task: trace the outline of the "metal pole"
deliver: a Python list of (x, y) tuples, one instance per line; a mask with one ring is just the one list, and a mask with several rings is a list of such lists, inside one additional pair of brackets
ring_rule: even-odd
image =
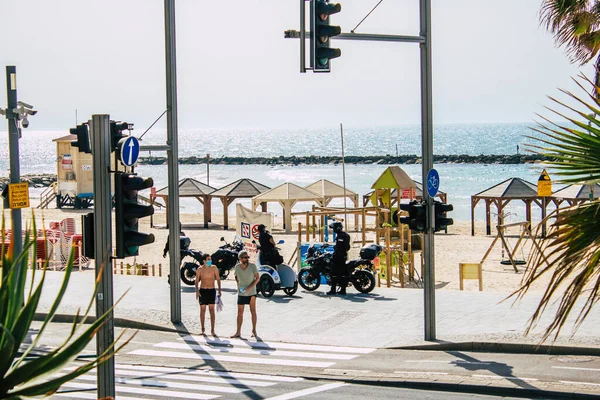
[[(111, 228), (112, 224), (111, 213), (110, 156), (111, 152), (110, 133), (110, 115), (93, 115), (91, 123), (91, 134), (93, 158), (94, 218), (95, 266), (96, 275), (101, 274), (96, 301), (96, 314), (97, 318), (103, 315), (113, 306), (112, 245)], [(115, 396), (115, 385), (114, 358), (111, 357), (105, 362), (97, 367), (97, 393), (98, 399)], [(97, 356), (102, 354), (114, 343), (114, 330), (112, 311), (106, 323), (101, 326), (96, 336), (96, 346)]]
[(178, 137), (177, 114), (177, 89), (176, 66), (176, 40), (175, 17), (175, 0), (165, 0), (165, 45), (166, 67), (167, 129), (167, 142), (168, 184), (168, 214), (167, 219), (169, 228), (170, 280), (170, 290), (171, 320), (174, 324), (181, 322), (181, 285), (179, 277), (180, 247), (179, 238), (180, 234), (178, 176)]
[(305, 58), (305, 36), (306, 38), (305, 31), (305, 0), (300, 0), (300, 73), (306, 73)]
[[(7, 102), (6, 117), (8, 121), (10, 172), (10, 183), (20, 183), (19, 145), (19, 141), (18, 116), (13, 111), (17, 106), (16, 66), (6, 66), (7, 97)], [(22, 217), (20, 208), (13, 208), (11, 211), (11, 221), (13, 253), (16, 258), (22, 251)], [(7, 199), (5, 204), (9, 203)]]
[(431, 341), (436, 339), (435, 296), (435, 271), (434, 248), (434, 235), (433, 231), (434, 221), (434, 212), (433, 199), (429, 196), (427, 188), (427, 174), (433, 167), (433, 137), (432, 94), (431, 25), (431, 0), (420, 0), (420, 36), (426, 39), (420, 44), (421, 54), (421, 109), (422, 119), (421, 123), (422, 137), (422, 165), (423, 199), (427, 205), (427, 224), (424, 236), (424, 247), (423, 251), (424, 263), (424, 314), (425, 340)]
[(345, 228), (346, 232), (348, 230), (347, 219), (347, 207), (346, 186), (346, 181), (345, 160), (344, 143), (343, 126), (341, 122), (340, 124), (341, 140), (342, 152), (342, 156), (343, 176), (344, 198), (344, 216), (345, 216), (344, 220)]
[(210, 155), (211, 154), (207, 153), (207, 185), (210, 186), (210, 182), (209, 178), (210, 174), (209, 171), (210, 159)]

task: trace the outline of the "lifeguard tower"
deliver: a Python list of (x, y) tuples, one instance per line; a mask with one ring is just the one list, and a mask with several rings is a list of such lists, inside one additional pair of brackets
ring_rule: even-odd
[(55, 185), (42, 200), (41, 204), (49, 205), (52, 199), (56, 198), (57, 208), (68, 207), (73, 207), (77, 209), (90, 207), (93, 203), (93, 175), (92, 164), (93, 166), (92, 154), (82, 153), (76, 148), (71, 146), (71, 142), (77, 140), (77, 135), (70, 134), (53, 140), (56, 144), (57, 154), (56, 161), (57, 181)]

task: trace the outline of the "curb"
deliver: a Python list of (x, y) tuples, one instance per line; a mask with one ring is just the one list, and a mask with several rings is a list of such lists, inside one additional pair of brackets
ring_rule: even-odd
[(447, 342), (441, 343), (392, 347), (388, 349), (401, 350), (418, 350), (441, 351), (463, 351), (476, 352), (499, 353), (534, 354), (557, 355), (575, 355), (600, 356), (600, 348), (596, 347), (585, 347), (557, 345), (544, 345), (498, 342)]
[(301, 377), (308, 380), (333, 381), (359, 385), (401, 388), (421, 390), (450, 392), (455, 393), (464, 393), (499, 396), (506, 397), (522, 397), (529, 398), (536, 397), (564, 399), (598, 400), (599, 394), (591, 394), (550, 390), (499, 386), (482, 384), (466, 383), (459, 383), (428, 381), (397, 380), (383, 377), (378, 379), (374, 378), (370, 379), (326, 376), (316, 375), (302, 375)]

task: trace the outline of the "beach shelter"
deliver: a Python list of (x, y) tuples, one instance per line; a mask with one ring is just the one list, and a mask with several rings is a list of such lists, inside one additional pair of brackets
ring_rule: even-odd
[(474, 236), (474, 210), (479, 201), (485, 201), (486, 211), (486, 234), (491, 235), (491, 204), (496, 207), (498, 215), (498, 225), (503, 225), (503, 209), (512, 201), (517, 200), (524, 201), (526, 208), (526, 219), (531, 225), (531, 207), (532, 203), (537, 204), (542, 210), (542, 217), (545, 213), (545, 203), (542, 198), (537, 195), (537, 185), (524, 180), (520, 178), (510, 178), (483, 191), (471, 196), (471, 224), (472, 236)]
[[(264, 185), (250, 179), (239, 179), (211, 193), (211, 197), (220, 199), (223, 205), (224, 215), (224, 229), (228, 230), (228, 207), (236, 198), (252, 198), (271, 189)], [(266, 204), (263, 202), (263, 212), (266, 212)]]
[[(204, 227), (208, 229), (208, 224), (211, 220), (211, 197), (210, 193), (214, 192), (216, 189), (192, 178), (186, 178), (179, 181), (179, 198), (190, 197), (196, 198), (204, 207)], [(156, 196), (164, 199), (167, 209), (167, 216), (169, 204), (168, 199), (168, 187), (164, 187), (156, 192)]]
[(571, 206), (583, 203), (592, 199), (596, 199), (600, 198), (600, 184), (596, 183), (590, 184), (571, 184), (552, 193), (550, 200), (555, 204), (557, 208), (565, 201)]
[[(347, 198), (352, 201), (354, 208), (357, 208), (359, 203), (359, 194), (326, 179), (322, 179), (304, 187), (307, 189), (322, 196), (322, 199), (319, 204), (323, 207), (327, 207), (334, 198)], [(355, 226), (358, 226), (358, 215), (355, 213)]]
[(257, 196), (252, 199), (252, 207), (254, 211), (260, 203), (277, 202), (282, 206), (284, 214), (284, 227), (287, 233), (291, 232), (291, 216), (292, 208), (297, 202), (312, 201), (319, 203), (322, 199), (321, 195), (301, 187), (292, 183), (285, 183), (276, 187)]

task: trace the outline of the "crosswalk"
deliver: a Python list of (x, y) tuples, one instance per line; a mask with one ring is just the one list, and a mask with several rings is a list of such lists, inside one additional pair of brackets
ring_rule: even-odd
[[(115, 363), (115, 389), (118, 399), (132, 400), (137, 399), (171, 398), (190, 399), (239, 399), (255, 398), (292, 399), (334, 389), (344, 385), (340, 383), (321, 384), (288, 374), (274, 375), (254, 373), (230, 372), (220, 370)], [(376, 349), (368, 348), (336, 347), (273, 342), (257, 342), (238, 339), (214, 339), (209, 337), (189, 335), (173, 341), (160, 342), (149, 346), (130, 351), (127, 355), (142, 356), (145, 364), (161, 365), (166, 359), (176, 363), (178, 359), (212, 361), (234, 365), (226, 369), (235, 370), (235, 363), (314, 368), (328, 368), (340, 361), (349, 360), (371, 352)], [(96, 372), (94, 370), (62, 386), (60, 391), (54, 395), (58, 398), (85, 399), (96, 399)], [(74, 365), (63, 372), (74, 370), (78, 365)]]
[(162, 357), (223, 362), (272, 365), (317, 368), (328, 368), (334, 365), (337, 361), (354, 359), (362, 354), (367, 354), (375, 350), (374, 348), (337, 347), (331, 346), (313, 345), (273, 342), (249, 341), (238, 339), (215, 339), (203, 336), (187, 335), (174, 342), (159, 342), (149, 349), (138, 349), (128, 354), (149, 357)]

